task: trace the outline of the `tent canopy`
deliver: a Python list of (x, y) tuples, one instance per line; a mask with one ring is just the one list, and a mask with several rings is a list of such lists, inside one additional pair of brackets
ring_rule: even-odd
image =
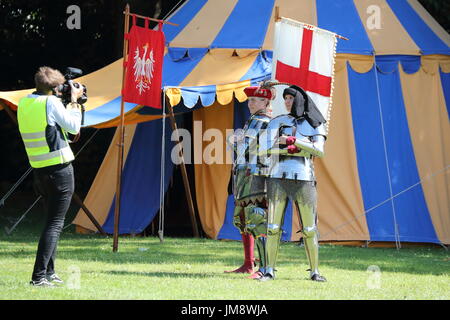
[[(450, 37), (416, 0), (265, 0), (256, 2), (251, 0), (188, 0), (168, 19), (180, 26), (163, 26), (167, 43), (163, 68), (163, 85), (175, 113), (193, 112), (194, 120), (203, 121), (202, 133), (212, 127), (225, 134), (226, 129), (241, 128), (248, 115), (243, 89), (271, 76), (271, 69), (275, 6), (279, 7), (281, 16), (312, 24), (347, 37), (350, 41), (338, 41), (331, 122), (325, 157), (316, 161), (319, 198), (319, 227), (322, 240), (360, 240), (450, 243), (450, 179), (447, 172), (450, 165), (450, 128), (448, 112), (450, 105)], [(124, 175), (125, 193), (120, 223), (122, 233), (142, 231), (159, 209), (160, 172), (161, 121), (150, 121), (161, 117), (161, 110), (126, 103), (127, 128), (125, 148), (126, 160)], [(195, 164), (195, 191), (202, 228), (210, 238), (238, 238), (239, 234), (232, 224), (233, 198), (227, 191), (231, 173), (230, 164)], [(78, 80), (89, 87), (86, 120), (87, 125), (101, 128), (118, 125), (123, 60), (119, 60)], [(114, 139), (85, 202), (104, 226), (110, 227), (114, 204), (114, 170), (116, 153)], [(283, 238), (287, 240), (297, 240), (300, 226), (297, 215), (292, 210), (286, 215)], [(29, 90), (0, 93), (0, 98), (14, 108), (20, 99)], [(96, 228), (80, 213), (73, 223), (88, 229)], [(165, 163), (165, 187), (173, 167)], [(166, 152), (171, 145), (170, 134), (166, 134)], [(199, 146), (204, 149), (208, 142), (202, 141)]]
[[(169, 88), (167, 95), (172, 106), (178, 105), (182, 98), (184, 107), (191, 108), (200, 100), (202, 106), (211, 106), (216, 100), (224, 106), (235, 97), (241, 102), (246, 99), (242, 88), (270, 77), (274, 24), (275, 6), (280, 7), (280, 15), (317, 26), (347, 37), (350, 41), (338, 41), (337, 55), (346, 56), (363, 64), (365, 69), (371, 69), (375, 56), (386, 55), (450, 55), (450, 36), (427, 12), (416, 0), (305, 0), (301, 1), (281, 0), (267, 0), (255, 2), (251, 0), (187, 0), (168, 20), (179, 26), (163, 25), (167, 44), (163, 67), (163, 86)], [(87, 103), (86, 126), (108, 127), (117, 125), (120, 112), (120, 95), (123, 63), (121, 59), (78, 80), (89, 87), (89, 99)], [(157, 119), (161, 112), (125, 102), (126, 122), (133, 123)], [(11, 107), (15, 108), (20, 98), (33, 90), (22, 90), (10, 92), (0, 92), (0, 98), (6, 100)], [(181, 109), (174, 112), (183, 112), (189, 110)], [(347, 55), (358, 55), (357, 59)]]

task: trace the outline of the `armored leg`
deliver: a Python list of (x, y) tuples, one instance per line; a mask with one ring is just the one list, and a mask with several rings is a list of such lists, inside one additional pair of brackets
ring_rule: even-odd
[(325, 281), (325, 278), (321, 277), (318, 269), (319, 261), (318, 231), (317, 228), (317, 215), (316, 211), (317, 203), (317, 194), (315, 184), (315, 182), (306, 181), (302, 181), (299, 186), (295, 195), (295, 204), (299, 213), (301, 222), (303, 227), (302, 231), (304, 238), (304, 242), (306, 253), (310, 267), (310, 279), (318, 281)]
[(267, 182), (268, 212), (267, 227), (266, 252), (266, 261), (265, 278), (275, 278), (274, 270), (277, 258), (282, 232), (282, 228), (288, 197), (287, 199), (287, 194), (282, 185), (280, 179), (268, 179)]
[(245, 208), (246, 224), (246, 229), (254, 236), (257, 249), (260, 261), (258, 271), (253, 274), (249, 277), (255, 279), (265, 274), (265, 270), (266, 262), (266, 239), (267, 225), (266, 221), (267, 217), (267, 211), (262, 205), (258, 203), (258, 205), (250, 205)]

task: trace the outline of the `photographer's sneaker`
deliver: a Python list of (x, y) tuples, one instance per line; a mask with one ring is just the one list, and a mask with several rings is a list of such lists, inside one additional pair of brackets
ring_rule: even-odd
[(51, 274), (53, 275), (46, 276), (46, 279), (50, 282), (56, 284), (64, 284), (64, 281), (57, 276), (56, 274)]
[(39, 280), (34, 280), (30, 281), (30, 285), (41, 287), (55, 287), (55, 284), (54, 284), (50, 282), (45, 278), (43, 278)]

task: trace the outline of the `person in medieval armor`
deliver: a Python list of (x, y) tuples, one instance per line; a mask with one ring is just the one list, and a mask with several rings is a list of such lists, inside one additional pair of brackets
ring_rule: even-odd
[(300, 216), (305, 249), (310, 267), (310, 273), (309, 278), (314, 281), (323, 282), (327, 280), (319, 274), (317, 215), (317, 195), (313, 161), (315, 157), (323, 157), (326, 132), (324, 127), (325, 119), (315, 104), (302, 88), (295, 86), (284, 89), (283, 96), (288, 114), (278, 116), (271, 120), (267, 129), (268, 134), (265, 146), (261, 141), (260, 154), (265, 151), (269, 158), (269, 167), (266, 181), (268, 206), (265, 270), (264, 276), (258, 279), (262, 281), (273, 280), (275, 276), (275, 268), (286, 208), (288, 199), (294, 203)]
[[(251, 273), (250, 278), (257, 278), (263, 276), (264, 272), (262, 267), (265, 263), (265, 255), (264, 251), (266, 224), (266, 192), (264, 168), (259, 161), (257, 154), (259, 133), (266, 128), (270, 120), (270, 101), (274, 96), (274, 90), (261, 86), (259, 87), (248, 87), (243, 90), (248, 97), (248, 105), (251, 116), (247, 121), (243, 129), (231, 136), (229, 142), (233, 145), (236, 152), (236, 157), (233, 170), (234, 175), (233, 180), (233, 191), (235, 199), (235, 208), (234, 212), (233, 223), (239, 230), (241, 234), (244, 248), (244, 264), (236, 270), (224, 272), (247, 273)], [(254, 248), (255, 240), (260, 259), (260, 267), (257, 271), (253, 273), (253, 267), (255, 262), (254, 255)]]

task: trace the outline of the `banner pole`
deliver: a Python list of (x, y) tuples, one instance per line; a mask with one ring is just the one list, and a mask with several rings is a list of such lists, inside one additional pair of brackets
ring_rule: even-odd
[(122, 81), (121, 104), (121, 109), (119, 131), (118, 158), (117, 173), (116, 196), (114, 218), (113, 248), (113, 252), (118, 252), (118, 239), (119, 229), (121, 197), (121, 184), (123, 164), (124, 146), (124, 105), (123, 92), (125, 85), (125, 79), (127, 66), (126, 65), (127, 61), (128, 41), (126, 35), (129, 31), (129, 27), (130, 7), (128, 3), (125, 8), (124, 33), (123, 58), (124, 59)]

